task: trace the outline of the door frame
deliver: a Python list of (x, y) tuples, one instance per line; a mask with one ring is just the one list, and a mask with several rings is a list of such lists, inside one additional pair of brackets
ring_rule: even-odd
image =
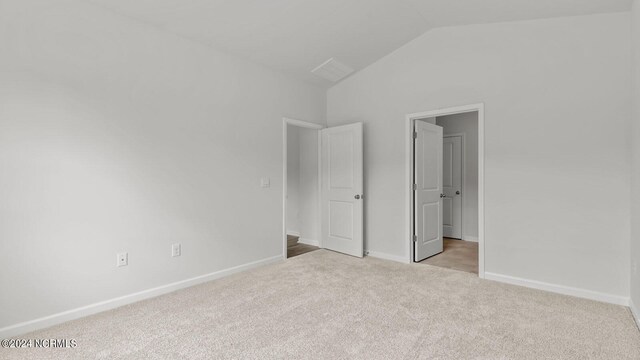
[[(318, 190), (317, 196), (318, 202), (318, 215), (317, 220), (318, 230), (321, 223), (321, 200), (321, 139), (320, 130), (324, 129), (325, 126), (292, 118), (282, 117), (283, 138), (282, 142), (283, 146), (282, 160), (283, 168), (283, 174), (282, 179), (283, 183), (282, 192), (282, 237), (283, 243), (282, 256), (285, 261), (287, 258), (287, 199), (288, 186), (287, 182), (288, 172), (288, 168), (287, 164), (288, 158), (287, 129), (289, 125), (308, 129), (317, 130), (318, 146), (317, 152), (318, 158)], [(320, 234), (318, 239), (319, 247), (322, 247), (322, 239)]]
[(466, 181), (465, 183), (466, 159), (465, 155), (466, 147), (466, 142), (465, 133), (453, 133), (449, 134), (443, 134), (443, 138), (454, 137), (461, 137), (461, 186), (462, 191), (461, 196), (461, 240), (466, 240), (465, 237), (465, 218), (464, 211), (466, 202), (465, 201), (465, 196), (466, 192), (465, 189)]
[(406, 250), (406, 262), (412, 265), (414, 260), (413, 230), (414, 226), (413, 201), (414, 160), (413, 145), (413, 126), (415, 121), (421, 119), (439, 117), (449, 115), (472, 112), (478, 112), (478, 244), (479, 248), (478, 275), (481, 279), (485, 277), (485, 257), (484, 194), (485, 189), (484, 178), (484, 165), (485, 161), (484, 142), (484, 133), (485, 129), (484, 120), (484, 103), (473, 104), (454, 107), (429, 110), (417, 113), (411, 113), (406, 115), (405, 120), (405, 193), (405, 228)]

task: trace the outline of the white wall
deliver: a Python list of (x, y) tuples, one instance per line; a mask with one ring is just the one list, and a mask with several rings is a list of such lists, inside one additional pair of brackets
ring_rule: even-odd
[(640, 325), (640, 0), (635, 0), (633, 3), (632, 15), (633, 29), (632, 47), (633, 55), (633, 110), (632, 125), (633, 123), (632, 138), (633, 149), (632, 154), (632, 189), (631, 204), (632, 214), (631, 222), (632, 226), (631, 231), (631, 298), (636, 316)]
[(288, 166), (287, 171), (288, 175), (287, 224), (288, 234), (301, 236), (299, 241), (312, 244), (317, 244), (319, 239), (318, 209), (319, 205), (318, 192), (318, 130), (288, 125), (287, 134), (289, 141), (287, 149)]
[[(0, 10), (0, 52), (0, 242), (0, 328), (127, 294), (267, 258), (282, 256), (282, 116), (324, 123), (325, 92), (271, 70), (97, 8), (83, 1), (3, 1)], [(129, 252), (129, 267), (116, 268), (116, 252)], [(170, 258), (170, 243), (182, 242), (182, 257)], [(260, 188), (260, 177), (271, 177), (271, 188)]]
[(436, 124), (443, 127), (443, 135), (458, 134), (464, 134), (464, 142), (463, 146), (464, 150), (463, 158), (464, 166), (464, 182), (463, 197), (462, 236), (463, 240), (477, 241), (478, 237), (478, 112), (465, 113), (445, 116), (436, 118)]
[(629, 295), (629, 231), (630, 149), (628, 135), (631, 104), (630, 17), (627, 13), (444, 28), (431, 31), (328, 90), (327, 123), (332, 126), (358, 121), (364, 122), (366, 194), (366, 249), (405, 258), (409, 240), (405, 238), (405, 114), (484, 101), (486, 122), (485, 205), (486, 271), (494, 273), (624, 297)]
[(300, 194), (302, 194), (298, 207), (300, 212), (299, 214), (301, 242), (316, 245), (320, 237), (319, 228), (319, 222), (318, 173), (318, 131), (313, 129), (299, 128), (300, 151), (299, 158), (300, 162), (299, 166), (300, 172)]
[(300, 139), (299, 127), (288, 125), (287, 128), (287, 211), (287, 234), (292, 235), (300, 235), (300, 227), (299, 220), (300, 214), (299, 205), (301, 200), (300, 181)]

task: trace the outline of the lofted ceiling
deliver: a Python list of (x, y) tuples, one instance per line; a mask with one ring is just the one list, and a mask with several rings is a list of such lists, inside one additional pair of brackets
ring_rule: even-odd
[(569, 16), (611, 12), (629, 11), (632, 0), (89, 0), (97, 5), (130, 18), (151, 24), (176, 34), (226, 51), (283, 71), (299, 78), (327, 86), (333, 84), (310, 73), (314, 68), (330, 58), (334, 58), (358, 71), (429, 30), (436, 27)]

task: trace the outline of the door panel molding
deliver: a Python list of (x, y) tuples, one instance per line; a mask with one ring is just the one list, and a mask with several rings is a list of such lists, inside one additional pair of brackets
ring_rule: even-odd
[(443, 168), (443, 127), (423, 121), (415, 121), (414, 126), (415, 185), (417, 184), (414, 194), (414, 214), (415, 222), (414, 261), (420, 261), (443, 252), (443, 178), (442, 174)]
[(363, 123), (355, 123), (336, 127), (321, 129), (321, 232), (322, 243), (324, 248), (354, 256), (363, 257), (364, 253), (363, 238), (364, 231), (363, 182)]

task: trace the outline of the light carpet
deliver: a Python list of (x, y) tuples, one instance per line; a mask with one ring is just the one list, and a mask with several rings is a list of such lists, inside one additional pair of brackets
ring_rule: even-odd
[(154, 298), (22, 336), (20, 338), (75, 338), (79, 346), (72, 349), (1, 349), (1, 359), (352, 359), (640, 359), (640, 336), (628, 308), (479, 279), (472, 274), (425, 265), (408, 265), (371, 258), (359, 259), (323, 250), (318, 250), (279, 263)]

